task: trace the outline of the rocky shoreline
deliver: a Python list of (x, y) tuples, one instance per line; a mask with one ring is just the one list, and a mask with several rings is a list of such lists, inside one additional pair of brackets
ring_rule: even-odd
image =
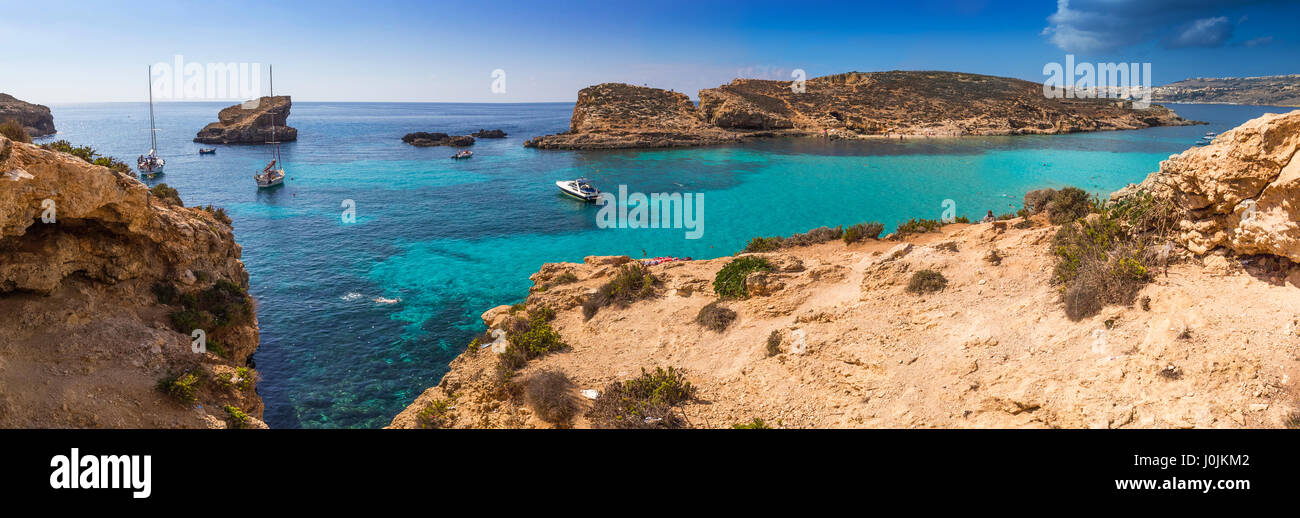
[(402, 142), (418, 147), (435, 147), (440, 146), (463, 147), (472, 146), (475, 142), (474, 136), (457, 136), (439, 132), (414, 132), (406, 134), (402, 138)]
[(524, 146), (542, 149), (601, 149), (677, 147), (731, 143), (746, 139), (789, 136), (847, 138), (947, 137), (981, 135), (1054, 134), (1196, 124), (1159, 105), (1136, 109), (1131, 102), (1113, 99), (1050, 99), (1043, 96), (1041, 84), (1015, 79), (964, 73), (897, 71), (841, 74), (807, 80), (803, 92), (794, 92), (790, 81), (739, 79), (717, 88), (700, 90), (698, 108), (685, 94), (610, 82), (580, 90), (568, 132), (529, 139)]

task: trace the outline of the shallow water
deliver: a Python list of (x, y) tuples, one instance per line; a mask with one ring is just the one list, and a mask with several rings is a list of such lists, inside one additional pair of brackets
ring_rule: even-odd
[[(754, 236), (786, 235), (822, 226), (881, 220), (889, 228), (911, 217), (940, 218), (946, 200), (954, 201), (957, 214), (979, 219), (986, 210), (1014, 213), (1027, 189), (1073, 185), (1103, 194), (1144, 178), (1160, 161), (1187, 148), (1206, 131), (1222, 132), (1261, 114), (1287, 108), (1205, 105), (1170, 105), (1182, 115), (1210, 125), (1068, 135), (853, 142), (801, 139), (757, 142), (741, 146), (649, 151), (542, 151), (522, 148), (523, 139), (566, 130), (572, 104), (295, 103), (288, 123), (299, 129), (299, 142), (284, 144), (285, 187), (258, 192), (251, 177), (270, 157), (265, 146), (219, 146), (216, 155), (199, 156), (192, 136), (227, 103), (165, 103), (156, 105), (160, 153), (169, 161), (164, 182), (178, 189), (187, 205), (216, 205), (228, 208), (259, 305), (262, 345), (255, 357), (267, 422), (274, 427), (380, 427), (446, 372), (447, 364), (482, 326), (477, 316), (490, 307), (522, 301), (530, 284), (528, 278), (543, 262), (580, 261), (583, 256), (613, 254), (709, 258), (733, 254)], [(560, 197), (553, 182), (585, 175), (605, 191), (671, 192), (704, 194), (703, 236), (687, 240), (685, 229), (603, 229), (596, 226), (597, 207)], [(131, 162), (148, 147), (148, 111), (145, 103), (52, 105), (60, 137)], [(466, 134), (481, 128), (502, 128), (511, 136), (501, 140), (479, 139), (473, 160), (452, 161), (450, 148), (414, 148), (399, 139), (412, 130)], [(356, 223), (342, 222), (345, 199), (356, 203)]]

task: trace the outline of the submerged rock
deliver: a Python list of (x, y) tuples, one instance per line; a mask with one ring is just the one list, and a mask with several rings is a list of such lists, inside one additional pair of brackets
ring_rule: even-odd
[(282, 141), (295, 141), (297, 137), (297, 129), (287, 126), (287, 119), (290, 115), (291, 99), (288, 95), (272, 97), (265, 96), (260, 98), (222, 109), (218, 114), (219, 121), (209, 124), (199, 131), (193, 142), (213, 144), (262, 144), (272, 141), (272, 124), (274, 123), (274, 140)]

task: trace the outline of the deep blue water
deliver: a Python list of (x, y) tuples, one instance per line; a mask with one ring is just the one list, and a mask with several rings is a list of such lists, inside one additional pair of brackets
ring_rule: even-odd
[[(543, 262), (575, 261), (592, 254), (669, 255), (708, 258), (732, 254), (756, 235), (786, 235), (820, 226), (880, 220), (890, 227), (910, 217), (940, 218), (944, 200), (954, 200), (958, 213), (977, 219), (986, 211), (1013, 212), (1028, 189), (1074, 185), (1102, 194), (1142, 179), (1165, 158), (1188, 147), (1207, 130), (1221, 132), (1258, 115), (1286, 108), (1203, 105), (1171, 105), (1182, 115), (1211, 125), (1072, 135), (840, 142), (805, 139), (757, 142), (741, 146), (651, 151), (570, 152), (524, 149), (523, 139), (566, 130), (572, 104), (295, 103), (288, 123), (299, 129), (299, 140), (282, 148), (288, 181), (282, 189), (258, 192), (251, 177), (270, 157), (266, 146), (219, 146), (216, 156), (199, 156), (192, 138), (226, 103), (165, 103), (156, 105), (160, 152), (169, 162), (164, 182), (178, 189), (187, 205), (221, 205), (230, 211), (259, 306), (262, 344), (255, 356), (267, 422), (274, 427), (380, 427), (444, 374), (450, 361), (481, 326), (477, 316), (492, 306), (518, 302), (527, 294), (528, 278)], [(553, 182), (585, 175), (607, 192), (627, 184), (629, 191), (705, 193), (703, 237), (689, 241), (683, 229), (599, 229), (595, 222), (596, 208), (560, 197)], [(60, 137), (130, 162), (148, 148), (148, 111), (145, 103), (52, 105)], [(464, 135), (480, 128), (502, 128), (511, 136), (502, 140), (479, 139), (473, 160), (450, 161), (451, 148), (414, 148), (399, 141), (406, 132), (431, 130)], [(343, 200), (355, 201), (357, 223), (342, 223)]]

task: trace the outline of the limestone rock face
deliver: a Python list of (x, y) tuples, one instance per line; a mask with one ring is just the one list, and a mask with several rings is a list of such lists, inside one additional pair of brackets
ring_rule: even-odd
[(1119, 198), (1141, 190), (1164, 196), (1172, 196), (1179, 206), (1188, 211), (1188, 216), (1179, 225), (1179, 240), (1196, 254), (1204, 254), (1219, 247), (1225, 247), (1239, 254), (1270, 254), (1300, 262), (1300, 161), (1295, 158), (1300, 145), (1300, 109), (1284, 114), (1267, 114), (1220, 135), (1208, 146), (1192, 148), (1161, 163), (1160, 171), (1153, 173), (1141, 184), (1129, 187), (1115, 195)]
[(693, 104), (687, 95), (660, 89), (617, 83), (605, 83), (582, 89), (578, 95), (568, 133), (539, 137), (526, 141), (524, 146), (545, 149), (585, 149), (652, 148), (703, 145), (735, 141), (738, 137), (701, 120)]
[(610, 82), (580, 90), (568, 133), (532, 138), (524, 146), (540, 148), (587, 149), (672, 147), (726, 143), (754, 137), (811, 136), (838, 138), (861, 138), (908, 135), (935, 136), (1045, 134), (1145, 128), (1155, 126), (1196, 124), (1159, 105), (1137, 110), (1129, 102), (1113, 99), (1052, 99), (1044, 96), (1042, 84), (1010, 78), (950, 72), (897, 71), (865, 73), (854, 72), (807, 80), (797, 93), (791, 81), (739, 79), (718, 88), (700, 90), (698, 109), (685, 94)]
[(287, 126), (287, 119), (290, 114), (291, 100), (289, 96), (264, 97), (222, 109), (218, 116), (219, 120), (204, 127), (197, 135), (193, 142), (213, 144), (261, 144), (272, 141), (272, 123), (274, 122), (274, 139), (280, 141), (295, 141), (297, 137), (297, 129)]
[[(86, 163), (79, 158), (0, 138), (0, 367), (0, 427), (223, 427), (228, 420), (224, 405), (236, 406), (251, 416), (251, 425), (258, 426), (263, 407), (252, 380), (223, 385), (219, 380), (237, 378), (236, 367), (243, 367), (259, 344), (255, 311), (247, 322), (208, 331), (207, 344), (220, 343), (220, 352), (194, 353), (191, 335), (173, 330), (169, 315), (182, 309), (179, 302), (161, 303), (160, 287), (170, 286), (180, 294), (194, 293), (224, 281), (245, 292), (249, 283), (231, 227), (206, 210), (171, 204), (151, 195), (147, 187), (131, 176)], [(158, 380), (188, 371), (202, 379), (195, 395), (197, 405), (180, 403), (155, 388)]]
[(1043, 95), (1041, 84), (1016, 79), (954, 72), (895, 71), (864, 73), (853, 72), (806, 80), (802, 92), (796, 92), (791, 81), (738, 79), (729, 84), (701, 91), (699, 110), (705, 120), (727, 130), (769, 130), (796, 129), (808, 133), (842, 136), (865, 135), (932, 135), (936, 136), (1045, 134), (1143, 128), (1152, 126), (1191, 124), (1160, 105), (1138, 110), (1116, 99), (1049, 99)]
[(50, 109), (46, 106), (28, 103), (17, 99), (7, 94), (0, 93), (0, 123), (13, 120), (24, 126), (24, 128), (31, 137), (39, 137), (54, 134), (56, 130)]

